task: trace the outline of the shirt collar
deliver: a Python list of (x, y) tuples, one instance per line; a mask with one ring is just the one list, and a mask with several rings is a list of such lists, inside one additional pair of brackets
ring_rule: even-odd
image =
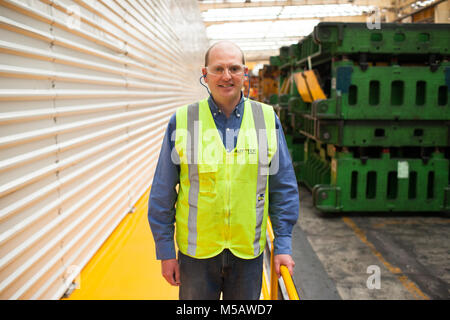
[[(245, 100), (242, 91), (241, 93), (241, 98), (239, 102), (236, 106), (232, 113), (234, 113), (236, 117), (240, 117), (243, 115), (244, 105)], [(221, 109), (217, 106), (211, 94), (208, 99), (208, 103), (212, 114), (215, 117), (222, 113)]]

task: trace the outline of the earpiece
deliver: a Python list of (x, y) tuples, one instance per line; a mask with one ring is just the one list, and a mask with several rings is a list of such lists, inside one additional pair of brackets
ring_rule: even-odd
[(202, 75), (199, 79), (200, 84), (204, 87), (205, 87), (208, 92), (209, 95), (211, 95), (211, 93), (209, 89), (206, 85), (202, 83), (202, 79), (205, 79), (207, 74), (203, 74), (205, 75)]

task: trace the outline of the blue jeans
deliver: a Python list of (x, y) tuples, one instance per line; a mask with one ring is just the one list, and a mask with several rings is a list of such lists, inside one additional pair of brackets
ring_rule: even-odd
[(242, 259), (235, 256), (226, 248), (218, 255), (214, 257), (206, 259), (196, 259), (183, 254), (179, 252), (178, 259), (180, 270), (180, 281), (179, 296), (180, 300), (219, 300), (221, 292), (223, 300), (258, 300), (260, 297), (262, 282), (263, 262), (263, 254), (253, 259)]

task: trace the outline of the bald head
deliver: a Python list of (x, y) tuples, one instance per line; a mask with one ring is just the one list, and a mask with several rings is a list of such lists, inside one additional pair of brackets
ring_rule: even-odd
[(220, 41), (210, 46), (205, 55), (205, 67), (208, 66), (210, 52), (213, 50), (239, 50), (240, 53), (242, 57), (242, 64), (246, 65), (245, 64), (245, 61), (244, 54), (240, 47), (238, 46), (234, 43), (230, 41)]

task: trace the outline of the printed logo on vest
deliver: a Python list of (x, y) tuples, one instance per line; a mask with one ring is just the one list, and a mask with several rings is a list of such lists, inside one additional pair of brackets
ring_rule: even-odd
[(237, 149), (236, 152), (239, 153), (255, 154), (256, 154), (256, 149), (252, 148), (239, 148), (241, 149)]

